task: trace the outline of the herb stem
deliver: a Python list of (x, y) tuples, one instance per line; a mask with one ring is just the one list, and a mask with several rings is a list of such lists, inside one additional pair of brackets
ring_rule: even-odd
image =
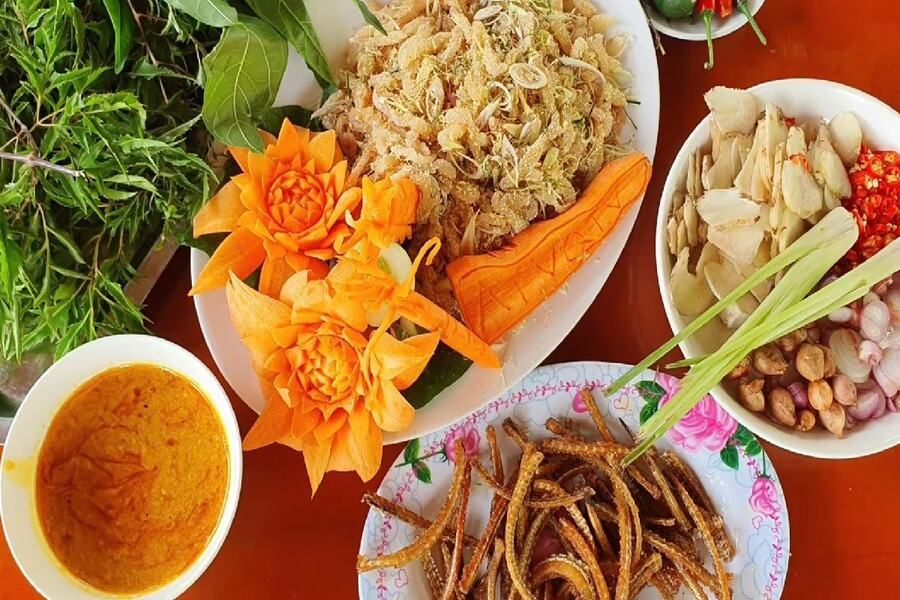
[(31, 134), (31, 131), (11, 108), (5, 100), (4, 94), (0, 93), (0, 105), (8, 115), (15, 125), (17, 125), (20, 131), (17, 135), (24, 135), (31, 144), (34, 149), (37, 149), (37, 145), (35, 140)]
[(84, 171), (61, 166), (41, 158), (33, 154), (24, 155), (0, 151), (0, 160), (8, 160), (21, 163), (31, 168), (41, 168), (69, 176), (77, 179), (85, 176)]

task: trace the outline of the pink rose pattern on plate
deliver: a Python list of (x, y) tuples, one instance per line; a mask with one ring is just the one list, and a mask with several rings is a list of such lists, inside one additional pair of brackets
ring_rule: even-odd
[[(735, 530), (748, 532), (738, 542), (738, 555), (729, 568), (734, 574), (735, 599), (774, 600), (780, 597), (784, 584), (789, 553), (789, 524), (780, 486), (755, 437), (747, 430), (722, 413), (711, 398), (704, 401), (696, 414), (689, 413), (669, 438), (670, 443), (682, 449), (684, 458), (701, 473), (707, 470), (721, 480), (719, 492), (744, 497), (744, 510), (733, 514)], [(416, 510), (431, 493), (431, 475), (426, 463), (431, 464), (442, 482), (452, 469), (447, 455), (453, 439), (461, 439), (467, 455), (471, 456), (487, 450), (482, 433), (488, 423), (498, 423), (520, 405), (532, 402), (541, 407), (540, 414), (550, 411), (568, 413), (572, 418), (587, 411), (578, 391), (585, 385), (599, 391), (626, 370), (623, 366), (605, 363), (570, 363), (541, 367), (507, 393), (450, 428), (412, 441), (383, 481), (380, 494)], [(678, 386), (678, 379), (647, 371), (642, 379), (606, 404), (599, 398), (601, 411), (610, 418), (623, 417), (631, 428), (644, 421), (665, 403)], [(360, 600), (410, 600), (417, 597), (411, 574), (416, 567), (376, 571), (359, 577)], [(360, 552), (370, 555), (381, 555), (406, 545), (414, 539), (414, 531), (392, 518), (371, 511), (366, 521)]]

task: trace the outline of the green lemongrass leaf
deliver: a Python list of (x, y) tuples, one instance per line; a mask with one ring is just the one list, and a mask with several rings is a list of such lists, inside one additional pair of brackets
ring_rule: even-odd
[(115, 72), (120, 73), (123, 69), (129, 53), (134, 43), (134, 37), (135, 23), (125, 0), (102, 0), (112, 25), (114, 34), (115, 43), (114, 48)]
[(228, 4), (227, 0), (164, 0), (172, 7), (186, 13), (200, 22), (213, 27), (226, 27), (238, 23), (238, 15), (236, 10)]
[(309, 67), (321, 82), (330, 83), (334, 82), (327, 60), (309, 16), (303, 0), (246, 0), (257, 15), (286, 38), (304, 59)]
[(386, 31), (379, 20), (371, 11), (364, 0), (353, 0), (360, 11), (366, 23), (372, 26), (382, 34), (386, 34)]
[(736, 288), (696, 318), (667, 342), (661, 346), (611, 384), (606, 391), (607, 395), (611, 395), (620, 390), (638, 375), (657, 362), (680, 343), (698, 331), (727, 307), (735, 302), (757, 285), (775, 275), (833, 238), (847, 232), (857, 232), (857, 227), (850, 213), (842, 208), (835, 208), (812, 228), (792, 244), (783, 252), (768, 262)]
[(257, 152), (263, 152), (263, 142), (256, 125), (258, 115), (271, 107), (284, 73), (287, 62), (287, 46), (284, 40), (272, 27), (260, 20), (252, 18), (244, 18), (237, 24), (228, 28), (217, 46), (202, 62), (206, 77), (206, 85), (203, 108), (203, 119), (209, 130), (217, 139), (228, 145), (250, 148)]
[(665, 367), (666, 370), (674, 370), (684, 368), (688, 368), (693, 366), (699, 363), (704, 359), (709, 356), (707, 353), (706, 355), (702, 355), (684, 359), (666, 364)]

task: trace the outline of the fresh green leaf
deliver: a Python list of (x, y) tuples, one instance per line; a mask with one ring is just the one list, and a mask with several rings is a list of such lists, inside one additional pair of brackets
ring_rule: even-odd
[(760, 443), (755, 439), (745, 445), (744, 448), (745, 451), (748, 456), (755, 456), (759, 455), (762, 451)]
[(114, 53), (115, 61), (115, 72), (120, 73), (123, 69), (134, 42), (135, 23), (125, 0), (102, 0), (113, 28), (115, 39)]
[(262, 140), (256, 126), (259, 116), (272, 105), (287, 64), (287, 45), (275, 30), (261, 20), (247, 17), (237, 24), (228, 28), (214, 51), (204, 59), (203, 64), (206, 77), (206, 85), (203, 109), (203, 119), (209, 130), (217, 139), (228, 145), (250, 148), (260, 153), (263, 149)]
[(417, 461), (419, 456), (420, 448), (420, 441), (417, 437), (408, 443), (404, 450), (404, 462), (411, 464)]
[(128, 73), (130, 76), (139, 78), (152, 79), (159, 77), (182, 79), (192, 82), (195, 78), (187, 74), (176, 71), (172, 68), (157, 64), (155, 65), (145, 57), (140, 57), (134, 64)]
[(417, 462), (413, 463), (412, 467), (417, 479), (423, 483), (429, 484), (432, 483), (432, 480), (430, 468), (422, 461)]
[(637, 383), (635, 386), (642, 398), (648, 402), (659, 402), (666, 394), (665, 389), (657, 382), (650, 380), (646, 380)]
[(246, 0), (256, 14), (285, 37), (304, 59), (321, 84), (334, 82), (327, 60), (309, 16), (303, 0)]
[(737, 470), (739, 463), (739, 456), (737, 450), (734, 446), (727, 446), (720, 451), (720, 458), (725, 465), (735, 470)]
[(639, 415), (639, 421), (641, 425), (648, 420), (658, 409), (658, 402), (647, 402), (642, 408)]
[(353, 0), (362, 14), (365, 21), (376, 29), (382, 34), (386, 34), (386, 31), (381, 23), (375, 15), (371, 11), (364, 0)]
[(430, 402), (433, 398), (460, 378), (469, 368), (471, 361), (441, 343), (430, 360), (426, 368), (414, 384), (402, 392), (407, 401), (415, 408), (421, 408)]
[(186, 13), (200, 22), (213, 27), (226, 27), (234, 24), (238, 22), (238, 15), (236, 10), (228, 4), (227, 0), (164, 0), (171, 6)]

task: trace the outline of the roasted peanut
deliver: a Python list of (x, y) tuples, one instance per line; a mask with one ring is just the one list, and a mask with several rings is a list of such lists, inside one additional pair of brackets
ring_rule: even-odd
[(769, 344), (753, 351), (752, 360), (753, 368), (764, 375), (783, 375), (787, 369), (788, 364), (781, 352), (775, 345)]
[(824, 371), (823, 376), (826, 378), (834, 376), (836, 373), (836, 367), (834, 358), (834, 354), (830, 347), (823, 345), (817, 346), (822, 349), (824, 357)]
[(782, 424), (791, 427), (795, 426), (796, 420), (796, 409), (792, 398), (790, 394), (786, 389), (778, 387), (770, 391), (768, 398), (768, 410), (769, 414), (773, 419)]
[(842, 438), (843, 436), (846, 424), (846, 415), (843, 406), (837, 402), (833, 402), (828, 408), (819, 412), (819, 417), (823, 425), (838, 438)]
[(833, 392), (831, 386), (824, 380), (812, 381), (808, 384), (807, 393), (810, 406), (819, 411), (827, 409), (833, 402)]
[(728, 376), (729, 379), (740, 379), (749, 373), (750, 369), (750, 357), (748, 356), (741, 360), (741, 362), (732, 369)]
[(789, 353), (795, 351), (799, 345), (807, 339), (807, 329), (798, 329), (776, 340), (775, 344), (783, 351)]
[(759, 379), (753, 380), (743, 379), (740, 384), (739, 389), (739, 398), (742, 405), (753, 412), (762, 412), (765, 408), (765, 398), (763, 392), (763, 388), (765, 383), (765, 379)]
[(815, 413), (811, 410), (807, 409), (801, 409), (798, 414), (797, 422), (795, 425), (795, 429), (802, 432), (810, 431), (815, 427), (816, 421)]
[(852, 406), (856, 405), (857, 399), (857, 389), (855, 384), (846, 376), (842, 374), (837, 374), (831, 378), (830, 383), (835, 401), (845, 406)]
[(817, 381), (823, 379), (825, 370), (825, 356), (822, 347), (812, 344), (805, 343), (800, 346), (796, 356), (796, 366), (799, 374), (809, 381)]

